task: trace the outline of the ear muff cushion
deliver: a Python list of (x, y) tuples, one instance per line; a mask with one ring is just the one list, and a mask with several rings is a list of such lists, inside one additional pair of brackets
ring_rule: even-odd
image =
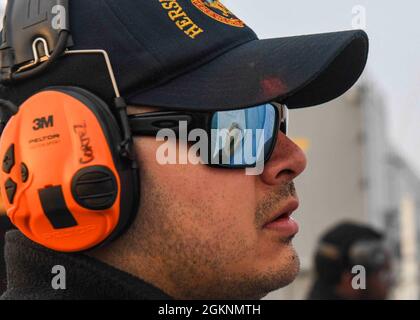
[[(18, 114), (13, 117), (6, 128), (0, 144), (1, 157), (13, 154), (12, 166), (1, 172), (0, 177), (2, 196), (10, 202), (5, 204), (9, 217), (24, 234), (34, 241), (54, 250), (66, 252), (84, 251), (117, 237), (127, 226), (138, 208), (133, 195), (136, 178), (130, 166), (118, 158), (119, 128), (106, 105), (90, 93), (78, 88), (54, 88), (36, 94), (23, 104)], [(74, 200), (71, 188), (72, 180), (78, 171), (86, 166), (98, 168), (111, 176), (119, 191), (115, 201), (109, 209), (101, 211), (86, 209)], [(94, 156), (86, 152), (88, 146), (82, 144), (87, 141), (93, 146)], [(76, 125), (83, 127), (81, 135), (74, 131)], [(81, 165), (81, 159), (87, 157), (88, 165)], [(23, 166), (27, 167), (25, 180)], [(125, 194), (132, 196), (127, 201)], [(48, 221), (52, 217), (56, 221)], [(132, 188), (128, 193), (126, 188)], [(51, 199), (55, 201), (42, 201)]]
[(124, 233), (134, 220), (138, 211), (140, 199), (140, 187), (139, 172), (136, 164), (126, 159), (122, 159), (119, 155), (119, 146), (122, 140), (121, 136), (121, 132), (116, 120), (109, 107), (102, 99), (90, 92), (84, 89), (76, 87), (53, 87), (49, 89), (64, 92), (80, 100), (84, 101), (87, 105), (95, 114), (103, 127), (105, 134), (113, 152), (114, 161), (117, 167), (121, 183), (120, 219), (118, 224), (113, 232), (102, 245), (105, 245), (114, 240)]

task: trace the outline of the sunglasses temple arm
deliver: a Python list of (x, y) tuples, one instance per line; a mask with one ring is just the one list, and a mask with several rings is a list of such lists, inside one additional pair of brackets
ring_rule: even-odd
[(175, 114), (177, 113), (163, 115), (156, 113), (157, 114), (152, 114), (141, 116), (130, 117), (129, 120), (130, 125), (133, 135), (156, 136), (160, 130), (166, 129), (173, 130), (177, 135), (179, 132), (179, 127), (181, 122), (186, 122), (188, 128), (193, 122), (193, 116), (186, 114)]

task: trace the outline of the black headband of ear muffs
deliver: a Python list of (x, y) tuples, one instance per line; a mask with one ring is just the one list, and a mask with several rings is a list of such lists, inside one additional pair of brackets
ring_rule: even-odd
[[(19, 81), (27, 80), (44, 72), (63, 54), (66, 49), (72, 45), (72, 41), (70, 36), (69, 15), (69, 0), (47, 0), (41, 1), (37, 4), (33, 1), (9, 0), (6, 10), (4, 25), (2, 33), (2, 44), (0, 48), (0, 82), (3, 84), (12, 84)], [(49, 57), (44, 63), (41, 63), (43, 57)]]

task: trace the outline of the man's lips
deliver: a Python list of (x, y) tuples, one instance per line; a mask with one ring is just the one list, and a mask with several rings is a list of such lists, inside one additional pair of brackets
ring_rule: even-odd
[(297, 234), (299, 230), (299, 225), (291, 216), (295, 210), (297, 210), (299, 206), (299, 202), (296, 198), (288, 202), (288, 204), (277, 213), (272, 216), (267, 224), (264, 225), (264, 229), (275, 231), (284, 237), (288, 237), (293, 236)]

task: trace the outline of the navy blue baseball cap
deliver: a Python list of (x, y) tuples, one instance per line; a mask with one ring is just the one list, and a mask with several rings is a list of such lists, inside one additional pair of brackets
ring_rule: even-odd
[[(120, 90), (129, 105), (150, 106), (174, 110), (218, 111), (249, 107), (272, 101), (286, 104), (290, 108), (307, 107), (322, 104), (340, 96), (353, 86), (364, 70), (368, 55), (368, 37), (364, 31), (359, 30), (260, 40), (254, 32), (219, 1), (215, 0), (107, 0), (33, 1), (29, 0), (23, 24), (35, 30), (30, 39), (44, 36), (48, 43), (48, 48), (53, 50), (56, 40), (45, 28), (36, 28), (36, 24), (54, 20), (54, 11), (51, 6), (61, 3), (68, 5), (69, 29), (71, 33), (70, 50), (103, 49), (109, 54)], [(107, 101), (112, 101), (113, 92), (103, 57), (91, 55), (65, 55), (56, 61), (46, 72), (27, 81), (3, 86), (1, 95), (17, 104), (21, 103), (34, 93), (48, 86), (63, 85), (79, 86), (92, 91)], [(16, 65), (30, 62), (33, 57), (23, 53), (18, 47), (32, 48), (32, 42), (6, 29), (11, 25), (11, 8), (6, 13), (2, 48), (14, 52), (13, 58)]]

